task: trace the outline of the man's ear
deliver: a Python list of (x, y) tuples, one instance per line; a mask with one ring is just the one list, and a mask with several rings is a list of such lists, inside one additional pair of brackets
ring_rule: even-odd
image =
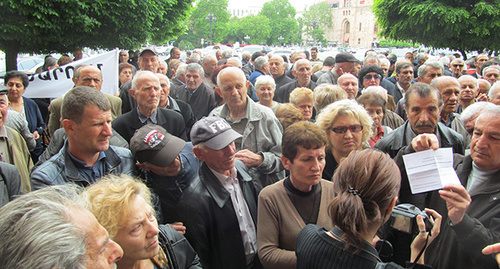
[(288, 158), (283, 155), (282, 154), (281, 159), (282, 163), (284, 167), (286, 170), (290, 170), (291, 169), (291, 165), (292, 163)]
[(69, 119), (63, 119), (62, 121), (62, 125), (65, 130), (67, 134), (69, 134), (75, 131), (75, 122)]
[(220, 95), (218, 96), (222, 96), (221, 91), (219, 88), (220, 87), (215, 87), (215, 91)]
[(76, 85), (78, 80), (77, 79), (73, 77), (72, 80), (76, 87)]
[(193, 152), (200, 161), (204, 162), (205, 160), (205, 152), (201, 149), (197, 147), (194, 147), (193, 150)]
[(250, 84), (250, 81), (247, 81), (246, 84), (247, 90)]
[(132, 98), (133, 97), (135, 99), (136, 99), (135, 90), (131, 88), (130, 90), (129, 88), (129, 92)]

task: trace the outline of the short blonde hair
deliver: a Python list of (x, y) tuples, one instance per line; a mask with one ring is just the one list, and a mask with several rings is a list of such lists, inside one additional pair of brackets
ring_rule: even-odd
[(311, 89), (302, 87), (303, 88), (296, 88), (290, 93), (289, 100), (293, 105), (297, 105), (303, 101), (308, 101), (312, 104), (314, 96), (313, 92)]
[[(326, 133), (328, 138), (331, 131), (332, 126), (339, 116), (347, 115), (353, 117), (359, 120), (361, 125), (363, 126), (362, 135), (362, 142), (364, 146), (368, 146), (367, 140), (371, 137), (372, 133), (372, 128), (373, 120), (362, 106), (357, 103), (356, 101), (348, 99), (344, 99), (336, 102), (329, 105), (323, 109), (316, 119), (316, 124)], [(332, 144), (329, 138), (327, 141), (327, 147), (332, 150)]]
[(99, 222), (109, 233), (111, 237), (116, 236), (119, 230), (124, 227), (128, 219), (131, 204), (135, 197), (139, 196), (143, 198), (149, 206), (153, 209), (151, 202), (151, 193), (147, 186), (140, 180), (124, 174), (118, 176), (112, 175), (108, 175), (102, 178), (96, 183), (87, 188), (83, 195), (87, 198), (90, 203), (90, 210)]
[(317, 86), (314, 91), (314, 101), (313, 105), (318, 113), (324, 108), (328, 105), (337, 101), (348, 98), (347, 93), (340, 86), (327, 83), (325, 83)]
[(289, 126), (298, 121), (302, 121), (303, 120), (303, 116), (301, 111), (292, 104), (288, 103), (283, 103), (285, 104), (280, 104), (276, 110), (275, 114), (278, 119), (282, 125), (282, 126), (284, 130)]

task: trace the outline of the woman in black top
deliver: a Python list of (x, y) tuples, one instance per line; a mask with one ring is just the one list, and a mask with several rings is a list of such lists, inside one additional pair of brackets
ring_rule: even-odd
[[(329, 212), (336, 227), (329, 231), (315, 225), (308, 225), (299, 233), (296, 243), (297, 268), (402, 268), (398, 265), (392, 263), (386, 264), (382, 263), (375, 248), (371, 244), (374, 240), (377, 231), (390, 217), (397, 200), (400, 184), (400, 175), (398, 167), (389, 155), (372, 149), (368, 149), (361, 151), (353, 151), (339, 166), (333, 178), (335, 196), (330, 205)], [(425, 225), (422, 217), (418, 216), (417, 221), (420, 232), (413, 242), (411, 248), (412, 253), (411, 258), (413, 262), (425, 246), (428, 234), (425, 230)], [(427, 244), (430, 244), (439, 233), (441, 217), (436, 211), (427, 209), (426, 212), (436, 220)], [(423, 264), (425, 253), (416, 261), (415, 268), (428, 268)]]

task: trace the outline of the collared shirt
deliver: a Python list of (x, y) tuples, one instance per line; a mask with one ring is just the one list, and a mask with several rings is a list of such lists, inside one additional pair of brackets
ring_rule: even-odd
[(441, 116), (440, 118), (440, 122), (444, 124), (445, 124), (446, 127), (450, 127), (451, 129), (451, 124), (455, 117), (455, 114), (454, 113), (450, 113), (448, 117), (448, 119), (446, 123), (442, 118)]
[(98, 180), (99, 179), (105, 175), (105, 161), (106, 155), (102, 150), (99, 154), (98, 158), (96, 162), (93, 166), (88, 166), (82, 161), (71, 155), (68, 150), (68, 154), (71, 160), (74, 164), (77, 169), (84, 174), (86, 178), (84, 179), (91, 183), (91, 184), (97, 182)]
[(401, 93), (402, 94), (402, 98), (406, 97), (405, 96), (405, 91), (401, 86), (398, 81), (396, 84), (396, 86)]
[(256, 245), (256, 228), (251, 215), (249, 209), (238, 181), (236, 168), (233, 167), (231, 170), (231, 176), (227, 176), (219, 173), (210, 168), (210, 169), (218, 179), (224, 187), (230, 194), (231, 199), (234, 209), (235, 213), (237, 217), (247, 260), (247, 264), (250, 264), (253, 260), (256, 253), (257, 246)]
[(12, 164), (12, 157), (9, 149), (7, 139), (8, 141), (7, 130), (5, 126), (1, 126), (0, 129), (0, 161)]
[(199, 88), (198, 86), (194, 91), (193, 89), (192, 93), (187, 87), (187, 86), (188, 85), (184, 86), (184, 89), (187, 93), (187, 97), (188, 97), (187, 102), (188, 104), (192, 96)]
[[(249, 115), (249, 108), (248, 101), (247, 99), (247, 104), (245, 109), (245, 113), (240, 119), (234, 120), (230, 117), (230, 113), (229, 112), (227, 116), (225, 119), (231, 126), (233, 130), (242, 135), (243, 135), (247, 126)], [(242, 143), (243, 137), (242, 137), (235, 139), (235, 146), (237, 150), (242, 149)]]
[(139, 109), (137, 107), (138, 117), (142, 124), (146, 125), (149, 124), (157, 124), (157, 111), (159, 110), (155, 109), (155, 110), (151, 116), (149, 116), (149, 117), (141, 113)]
[(383, 137), (385, 136), (384, 128), (379, 123), (379, 125), (374, 133), (374, 136), (370, 137), (369, 142), (370, 147), (374, 147), (377, 142)]

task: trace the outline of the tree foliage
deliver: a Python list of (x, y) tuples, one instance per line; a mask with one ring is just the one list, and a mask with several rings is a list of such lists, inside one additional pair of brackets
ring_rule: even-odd
[(116, 47), (129, 48), (135, 48), (148, 41), (158, 44), (163, 43), (185, 31), (187, 26), (185, 22), (190, 13), (192, 0), (159, 0), (153, 1), (137, 0), (25, 0), (5, 0), (0, 2), (0, 49), (5, 50), (7, 57), (7, 70), (15, 69), (17, 52), (36, 53), (68, 52), (81, 47), (111, 49)]
[(233, 17), (228, 24), (228, 28), (226, 41), (232, 43), (238, 41), (241, 43), (245, 41), (244, 37), (248, 35), (250, 37), (249, 42), (253, 44), (258, 44), (265, 43), (269, 37), (271, 32), (270, 21), (266, 16), (260, 15), (249, 15), (242, 18)]
[(220, 43), (226, 38), (227, 24), (231, 15), (227, 10), (228, 4), (228, 0), (200, 0), (192, 14), (191, 18), (189, 20), (189, 28), (186, 34), (181, 38), (189, 41), (194, 44), (199, 44), (201, 39), (204, 38), (205, 42), (208, 44), (210, 40), (210, 24), (206, 18), (210, 12), (215, 15), (215, 20), (212, 24), (213, 39), (213, 43)]
[(264, 3), (263, 7), (259, 14), (269, 18), (270, 22), (270, 28), (271, 30), (269, 38), (267, 40), (267, 44), (280, 44), (279, 39), (278, 39), (281, 35), (284, 39), (284, 43), (298, 43), (300, 40), (300, 36), (299, 27), (297, 22), (295, 18), (296, 14), (295, 8), (290, 4), (288, 0), (273, 0), (268, 2)]
[(379, 35), (396, 40), (412, 40), (429, 46), (459, 50), (463, 53), (467, 50), (500, 50), (500, 44), (500, 22), (498, 18), (500, 14), (500, 1), (496, 0), (428, 0), (424, 1), (418, 0), (375, 0), (373, 7), (374, 12), (381, 30)]
[(308, 8), (303, 14), (301, 22), (301, 29), (303, 29), (308, 37), (312, 37), (317, 42), (323, 43), (327, 39), (324, 37), (325, 29), (333, 28), (333, 19), (334, 19), (332, 11), (327, 1), (325, 1), (313, 5)]

